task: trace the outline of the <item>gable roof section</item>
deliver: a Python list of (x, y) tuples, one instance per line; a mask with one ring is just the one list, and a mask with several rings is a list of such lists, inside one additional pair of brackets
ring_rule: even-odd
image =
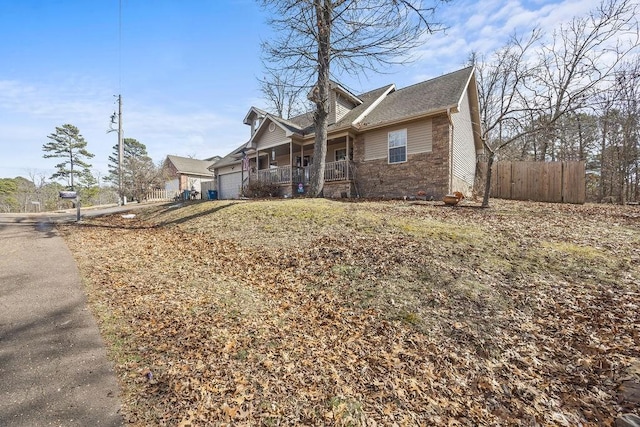
[(379, 105), (363, 118), (360, 123), (361, 127), (371, 127), (445, 111), (449, 109), (456, 111), (473, 74), (474, 68), (469, 67), (454, 72), (392, 92), (381, 101)]
[(207, 168), (217, 162), (209, 160), (201, 160), (183, 157), (172, 155), (168, 155), (167, 158), (174, 166), (179, 173), (183, 174), (192, 175), (211, 176), (211, 171)]
[(313, 132), (313, 125), (314, 111), (310, 111), (305, 113), (304, 113), (289, 119), (289, 122), (294, 123), (300, 130), (299, 134), (305, 135)]
[(395, 90), (395, 84), (390, 84), (390, 85), (380, 88), (363, 95), (367, 97), (368, 101), (362, 108), (352, 110), (351, 114), (346, 114), (342, 121), (338, 123), (338, 127), (341, 125), (358, 125), (364, 117), (376, 108), (386, 97), (390, 93)]
[(243, 121), (244, 124), (250, 124), (251, 122), (250, 117), (253, 116), (259, 117), (263, 117), (267, 115), (267, 112), (258, 108), (252, 106), (249, 111), (245, 117)]
[(290, 138), (294, 134), (302, 134), (302, 129), (294, 123), (290, 121), (271, 114), (268, 112), (262, 121), (251, 137), (248, 143), (246, 143), (250, 145), (255, 143), (266, 131), (265, 130), (270, 126), (271, 122), (283, 130), (286, 136)]
[(347, 99), (353, 103), (353, 104), (358, 105), (362, 103), (362, 100), (338, 83), (332, 80), (330, 80), (330, 89), (336, 91), (336, 92), (341, 94)]
[[(359, 116), (372, 107), (376, 105), (384, 95), (395, 87), (393, 83), (362, 94), (357, 97), (360, 103), (346, 114), (341, 120), (328, 126), (328, 133), (340, 129), (350, 127)], [(288, 122), (296, 126), (299, 130), (295, 132), (303, 136), (313, 134), (315, 129), (313, 119), (315, 112), (311, 111), (295, 117), (288, 120)]]
[(240, 163), (242, 158), (242, 150), (248, 150), (252, 147), (251, 140), (242, 144), (221, 159), (209, 166), (209, 170), (212, 171), (215, 169), (234, 164)]
[(287, 135), (294, 133), (301, 133), (302, 129), (295, 123), (289, 120), (284, 119), (274, 115), (268, 113), (258, 129), (255, 134), (256, 136), (260, 130), (267, 127), (266, 122), (271, 121), (283, 129)]

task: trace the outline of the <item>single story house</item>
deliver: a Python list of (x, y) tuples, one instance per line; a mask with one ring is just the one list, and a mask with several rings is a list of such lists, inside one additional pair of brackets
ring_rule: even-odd
[(208, 168), (214, 165), (216, 161), (220, 160), (219, 156), (204, 160), (183, 157), (172, 155), (168, 155), (163, 164), (165, 179), (165, 190), (178, 194), (182, 194), (185, 190), (197, 192), (199, 198), (203, 191), (204, 183), (214, 182), (214, 173)]
[[(332, 81), (330, 91), (330, 117), (328, 129), (324, 197), (381, 197), (396, 198), (419, 195), (436, 198), (458, 190), (468, 196), (474, 185), (477, 155), (483, 152), (481, 136), (478, 96), (474, 68), (469, 67), (399, 90), (392, 84), (358, 95), (353, 94), (339, 84)], [(307, 191), (314, 148), (313, 111), (287, 120), (258, 108), (252, 107), (244, 118), (244, 123), (251, 127), (250, 140), (211, 166), (217, 180), (218, 197), (225, 199), (239, 197), (243, 187), (253, 180), (265, 181), (279, 185), (283, 195), (296, 195)]]

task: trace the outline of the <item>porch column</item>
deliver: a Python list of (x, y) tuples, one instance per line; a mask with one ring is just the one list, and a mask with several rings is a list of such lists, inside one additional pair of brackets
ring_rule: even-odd
[(289, 145), (290, 153), (290, 174), (289, 181), (293, 192), (293, 166), (294, 168), (293, 159), (293, 144), (291, 140)]
[(346, 136), (346, 155), (345, 157), (347, 162), (346, 173), (346, 179), (349, 180), (350, 160), (350, 141), (350, 137), (348, 133)]
[(301, 145), (300, 155), (301, 161), (300, 159), (301, 167), (301, 180), (303, 184), (306, 184), (305, 170), (304, 167), (304, 145)]

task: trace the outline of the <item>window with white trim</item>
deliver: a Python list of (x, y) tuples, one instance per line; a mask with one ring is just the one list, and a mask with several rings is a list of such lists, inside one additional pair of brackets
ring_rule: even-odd
[(403, 130), (393, 131), (388, 133), (388, 163), (399, 163), (406, 162), (407, 156), (407, 129), (401, 129)]

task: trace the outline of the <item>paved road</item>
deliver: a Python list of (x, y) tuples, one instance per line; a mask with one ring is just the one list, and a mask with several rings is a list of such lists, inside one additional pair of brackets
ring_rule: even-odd
[[(94, 319), (86, 307), (84, 293), (75, 263), (66, 245), (53, 226), (51, 216), (42, 215), (34, 216), (0, 215), (0, 427), (25, 426), (122, 426), (116, 378), (109, 362)], [(57, 220), (75, 220), (75, 213), (55, 214)]]

